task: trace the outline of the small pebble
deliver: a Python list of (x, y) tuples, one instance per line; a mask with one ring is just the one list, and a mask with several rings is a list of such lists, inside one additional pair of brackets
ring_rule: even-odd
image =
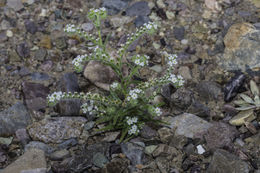
[(6, 33), (7, 37), (13, 37), (13, 32), (11, 30), (7, 30)]
[(181, 42), (181, 44), (186, 45), (188, 44), (188, 40), (186, 39), (182, 39)]
[(205, 150), (202, 146), (203, 145), (198, 145), (197, 148), (198, 154), (202, 154), (206, 151)]

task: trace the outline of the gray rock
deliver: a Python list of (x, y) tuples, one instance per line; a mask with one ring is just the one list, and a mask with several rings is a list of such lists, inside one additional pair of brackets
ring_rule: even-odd
[(49, 93), (49, 88), (44, 86), (44, 85), (36, 83), (26, 82), (22, 84), (22, 89), (25, 100), (26, 105), (29, 109), (34, 110), (36, 110), (45, 109), (47, 104), (46, 99)]
[(33, 123), (28, 129), (29, 134), (33, 140), (43, 141), (45, 143), (59, 143), (63, 142), (68, 139), (73, 138), (77, 138), (81, 135), (84, 125), (84, 124), (87, 120), (85, 118), (81, 117), (52, 117), (54, 118), (45, 119), (38, 122)]
[(182, 150), (184, 146), (188, 143), (188, 139), (184, 136), (178, 135), (174, 135), (170, 140), (169, 146), (175, 147), (176, 148)]
[(241, 160), (236, 156), (224, 150), (220, 149), (219, 149), (215, 151), (213, 157), (207, 170), (207, 173), (247, 173), (251, 170), (250, 169), (249, 165), (245, 162)]
[(150, 9), (148, 5), (148, 2), (144, 1), (141, 1), (137, 2), (133, 4), (128, 8), (126, 10), (126, 15), (129, 16), (145, 16), (149, 15), (151, 10)]
[(34, 81), (45, 81), (50, 79), (50, 76), (47, 74), (45, 73), (35, 72), (31, 74), (31, 79)]
[(6, 34), (6, 32), (0, 32), (0, 43), (3, 43), (8, 40), (8, 38)]
[(64, 99), (60, 101), (57, 105), (57, 109), (56, 109), (59, 114), (63, 116), (75, 116), (79, 115), (80, 108), (82, 104), (80, 99)]
[(61, 77), (60, 81), (60, 85), (61, 91), (66, 92), (78, 92), (80, 91), (78, 81), (77, 75), (73, 73), (66, 73)]
[(202, 119), (197, 116), (192, 114), (185, 113), (174, 117), (168, 117), (163, 120), (170, 123), (170, 125), (165, 125), (167, 126), (173, 129), (173, 128), (176, 129), (175, 132), (175, 134), (180, 135), (182, 135), (189, 138), (202, 138), (202, 137), (212, 125), (212, 124)]
[(77, 172), (84, 172), (82, 171), (87, 169), (85, 168), (90, 168), (93, 164), (93, 157), (96, 153), (100, 153), (107, 157), (108, 156), (108, 152), (110, 144), (108, 143), (98, 143), (96, 144), (95, 144), (87, 146), (85, 150), (79, 154), (74, 156), (67, 166), (67, 170)]
[(207, 143), (207, 147), (210, 149), (214, 149), (226, 147), (231, 146), (236, 135), (238, 135), (238, 132), (234, 126), (229, 126), (231, 125), (223, 123), (219, 122), (216, 122), (218, 123), (214, 123), (212, 127), (209, 128), (207, 133), (205, 134), (205, 138)]
[(94, 121), (91, 121), (87, 122), (84, 126), (84, 130), (89, 130), (93, 128), (95, 124), (95, 122)]
[(22, 103), (19, 102), (17, 103), (11, 107), (1, 112), (0, 113), (0, 136), (6, 136), (13, 135), (16, 131), (17, 130), (22, 128), (26, 128), (29, 123), (31, 122), (31, 118), (26, 108)]
[(218, 62), (217, 62), (223, 69), (232, 71), (233, 70), (240, 70), (245, 71), (250, 69), (253, 70), (259, 70), (260, 66), (260, 54), (258, 50), (260, 50), (260, 30), (257, 30), (252, 24), (246, 23), (239, 23), (232, 25), (229, 29), (224, 39), (225, 47), (225, 51), (224, 56), (219, 57)]
[(34, 148), (37, 149), (41, 150), (45, 152), (45, 154), (49, 154), (53, 153), (55, 149), (52, 147), (42, 142), (36, 141), (32, 141), (25, 146), (25, 151), (29, 150)]
[(203, 104), (197, 100), (193, 100), (191, 105), (188, 109), (187, 112), (194, 114), (200, 117), (209, 117), (211, 115), (211, 111), (210, 108)]
[(102, 7), (105, 7), (107, 10), (109, 15), (113, 15), (117, 14), (122, 10), (126, 8), (128, 4), (128, 1), (131, 1), (129, 0), (103, 0)]
[(24, 170), (19, 173), (46, 173), (47, 172), (47, 168), (38, 168), (36, 169)]
[(221, 88), (217, 83), (210, 81), (201, 81), (201, 82), (197, 84), (197, 90), (200, 97), (201, 98), (205, 99), (206, 100), (216, 100), (223, 95), (221, 89)]
[(128, 160), (126, 159), (122, 159), (116, 158), (112, 160), (112, 161), (107, 164), (106, 165), (102, 170), (102, 172), (107, 173), (121, 173), (127, 170), (128, 164)]
[(1, 173), (19, 173), (24, 170), (28, 170), (40, 168), (46, 168), (47, 166), (44, 152), (41, 150), (36, 149), (32, 149), (27, 151), (15, 161), (9, 165), (3, 170), (2, 169)]
[(161, 127), (158, 131), (158, 132), (160, 139), (163, 143), (167, 143), (168, 144), (170, 140), (173, 136), (172, 131), (171, 133), (171, 129), (164, 127), (162, 129)]
[(19, 71), (19, 75), (23, 77), (24, 76), (26, 76), (30, 74), (31, 73), (29, 69), (25, 67), (21, 67), (21, 69)]
[(164, 157), (171, 156), (175, 156), (175, 157), (181, 153), (175, 148), (170, 146), (169, 146), (165, 144), (159, 144), (157, 148), (154, 150), (153, 155), (155, 157), (163, 156)]
[(68, 149), (78, 144), (78, 142), (76, 138), (73, 138), (69, 139), (61, 143), (57, 146), (57, 148), (62, 149)]
[(128, 143), (130, 142), (126, 143), (122, 143), (121, 146), (122, 151), (131, 162), (131, 165), (136, 166), (134, 165), (141, 164), (142, 164), (142, 162), (144, 154), (143, 148), (132, 143)]
[(159, 135), (158, 134), (157, 131), (146, 125), (144, 125), (141, 130), (140, 132), (140, 136), (147, 139), (150, 139), (155, 137)]
[(30, 141), (30, 138), (25, 128), (21, 128), (23, 129), (18, 129), (15, 133), (17, 138), (21, 143), (25, 145), (26, 144)]
[(12, 8), (16, 11), (18, 11), (24, 8), (23, 3), (22, 5), (22, 1), (18, 0), (7, 0), (7, 1), (6, 5), (11, 8)]
[(56, 39), (55, 42), (56, 48), (61, 49), (59, 50), (63, 50), (67, 48), (67, 45), (65, 37), (60, 37)]
[(150, 21), (149, 17), (145, 16), (138, 16), (134, 21), (135, 26), (138, 27), (145, 25), (144, 24), (149, 22)]
[(98, 167), (101, 168), (103, 168), (105, 164), (109, 162), (107, 158), (106, 159), (106, 155), (105, 157), (104, 154), (97, 152), (99, 153), (96, 153), (93, 157), (93, 164)]
[(39, 49), (35, 52), (34, 58), (37, 60), (42, 61), (45, 59), (45, 58), (47, 54), (47, 53), (46, 49), (42, 48), (41, 48)]
[(37, 27), (35, 23), (35, 22), (28, 20), (27, 19), (24, 23), (25, 27), (27, 31), (28, 32), (32, 34), (35, 34), (37, 31)]
[(176, 90), (175, 89), (173, 85), (169, 83), (170, 84), (166, 84), (162, 86), (161, 91), (162, 96), (168, 101), (170, 102), (171, 101), (171, 97), (172, 93)]
[(69, 157), (70, 156), (70, 152), (68, 150), (64, 149), (62, 150), (57, 151), (53, 152), (50, 156), (50, 159), (55, 161), (59, 161)]
[(184, 39), (185, 33), (185, 29), (182, 25), (181, 27), (174, 27), (173, 32), (175, 38), (180, 41), (183, 39)]
[(16, 49), (17, 54), (21, 57), (23, 58), (27, 58), (30, 57), (30, 50), (27, 43), (22, 43), (18, 45)]
[(171, 106), (177, 107), (182, 109), (183, 110), (187, 109), (191, 104), (193, 99), (193, 92), (187, 89), (183, 88), (180, 88), (176, 90), (177, 91), (173, 93), (170, 98), (171, 98)]

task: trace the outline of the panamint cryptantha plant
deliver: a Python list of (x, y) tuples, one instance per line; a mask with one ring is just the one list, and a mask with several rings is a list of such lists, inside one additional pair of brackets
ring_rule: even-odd
[[(159, 94), (161, 86), (168, 83), (172, 83), (176, 87), (182, 86), (184, 82), (183, 78), (179, 75), (172, 74), (173, 68), (177, 63), (177, 56), (174, 54), (169, 54), (165, 52), (163, 54), (168, 60), (167, 64), (168, 68), (166, 74), (159, 79), (154, 79), (143, 82), (132, 78), (139, 75), (139, 69), (149, 64), (149, 56), (145, 55), (138, 55), (130, 56), (127, 50), (131, 44), (145, 34), (152, 34), (158, 29), (158, 25), (153, 22), (146, 23), (141, 27), (136, 29), (136, 32), (128, 35), (127, 41), (118, 49), (116, 58), (111, 58), (106, 48), (106, 41), (102, 41), (101, 25), (101, 21), (107, 17), (107, 13), (105, 8), (101, 8), (99, 9), (91, 9), (88, 15), (88, 19), (92, 20), (97, 30), (97, 34), (93, 35), (89, 34), (79, 27), (73, 24), (67, 25), (64, 31), (71, 35), (77, 35), (86, 39), (86, 41), (91, 42), (93, 47), (91, 53), (77, 56), (72, 62), (76, 72), (81, 72), (84, 68), (86, 62), (94, 60), (111, 67), (120, 80), (111, 83), (108, 96), (100, 94), (88, 92), (89, 93), (71, 93), (55, 92), (48, 96), (48, 101), (49, 105), (53, 106), (62, 99), (71, 98), (78, 98), (84, 100), (85, 102), (81, 107), (83, 113), (93, 114), (96, 115), (96, 123), (102, 123), (106, 126), (99, 131), (121, 130), (121, 134), (120, 141), (127, 140), (138, 134), (146, 122), (153, 122), (157, 123), (162, 122), (154, 118), (163, 114), (160, 105), (151, 104), (154, 97)], [(147, 97), (147, 91), (150, 87), (155, 88), (152, 94)], [(124, 75), (123, 70), (123, 66), (129, 69), (129, 75)]]

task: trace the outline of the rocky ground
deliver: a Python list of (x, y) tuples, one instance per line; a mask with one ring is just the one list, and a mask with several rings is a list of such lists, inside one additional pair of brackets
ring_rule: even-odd
[[(208, 172), (213, 173), (260, 173), (260, 167), (260, 111), (255, 109), (240, 113), (235, 109), (234, 101), (239, 98), (238, 93), (250, 94), (249, 80), (254, 80), (259, 88), (260, 80), (260, 0), (146, 0), (99, 0), (95, 1), (67, 0), (0, 0), (0, 129), (0, 173), (61, 173), (84, 172), (121, 173), (133, 172), (154, 173)], [(95, 124), (95, 117), (80, 115), (79, 108), (82, 103), (78, 100), (64, 100), (54, 108), (46, 107), (46, 96), (54, 91), (101, 91), (114, 80), (103, 66), (87, 64), (85, 74), (76, 74), (73, 70), (71, 62), (76, 55), (88, 52), (84, 40), (74, 37), (68, 37), (63, 31), (65, 25), (71, 23), (80, 25), (89, 33), (95, 33), (94, 25), (87, 19), (86, 14), (90, 8), (97, 8), (105, 6), (109, 13), (108, 19), (103, 23), (103, 36), (110, 35), (109, 49), (114, 50), (124, 41), (126, 34), (133, 32), (136, 28), (149, 21), (156, 21), (160, 23), (160, 30), (152, 37), (145, 36), (130, 47), (129, 51), (148, 54), (151, 58), (148, 67), (141, 70), (142, 79), (147, 79), (160, 76), (165, 70), (164, 62), (160, 53), (162, 50), (178, 54), (179, 63), (175, 72), (181, 74), (185, 79), (185, 86), (177, 90), (171, 85), (165, 85), (157, 99), (165, 100), (164, 114), (161, 118), (169, 122), (169, 125), (159, 126), (148, 124), (143, 128), (139, 136), (126, 143), (118, 144), (119, 132), (96, 133), (99, 126)]]

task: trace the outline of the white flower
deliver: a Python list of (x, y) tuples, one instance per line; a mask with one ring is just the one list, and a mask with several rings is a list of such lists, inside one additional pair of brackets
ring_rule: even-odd
[(131, 126), (131, 127), (128, 131), (129, 136), (130, 135), (139, 133), (139, 130), (137, 126), (138, 125), (135, 125)]
[(168, 65), (172, 67), (173, 66), (177, 64), (177, 55), (175, 54), (170, 54), (168, 57)]
[(129, 118), (131, 117), (126, 117), (127, 121), (128, 126), (129, 125), (133, 125), (131, 124), (137, 123), (138, 119), (137, 117)]
[(161, 109), (157, 107), (154, 109), (154, 110), (157, 115), (160, 116), (162, 113)]
[(59, 101), (63, 98), (64, 94), (60, 91), (59, 92), (55, 92), (47, 97), (49, 102), (54, 102)]
[(178, 81), (175, 75), (173, 74), (171, 74), (168, 79), (170, 82), (174, 83), (178, 82)]
[(85, 103), (82, 105), (81, 106), (82, 111), (84, 114), (89, 113), (91, 116), (94, 112), (95, 111), (97, 110), (97, 106), (94, 105), (94, 101), (92, 100), (88, 101), (90, 102)]
[(139, 94), (143, 94), (143, 91), (139, 89), (134, 89), (129, 91), (129, 96), (126, 98), (128, 102), (129, 101), (132, 99), (134, 100), (137, 99)]
[(111, 88), (115, 89), (119, 87), (119, 83), (115, 82), (111, 84)]

